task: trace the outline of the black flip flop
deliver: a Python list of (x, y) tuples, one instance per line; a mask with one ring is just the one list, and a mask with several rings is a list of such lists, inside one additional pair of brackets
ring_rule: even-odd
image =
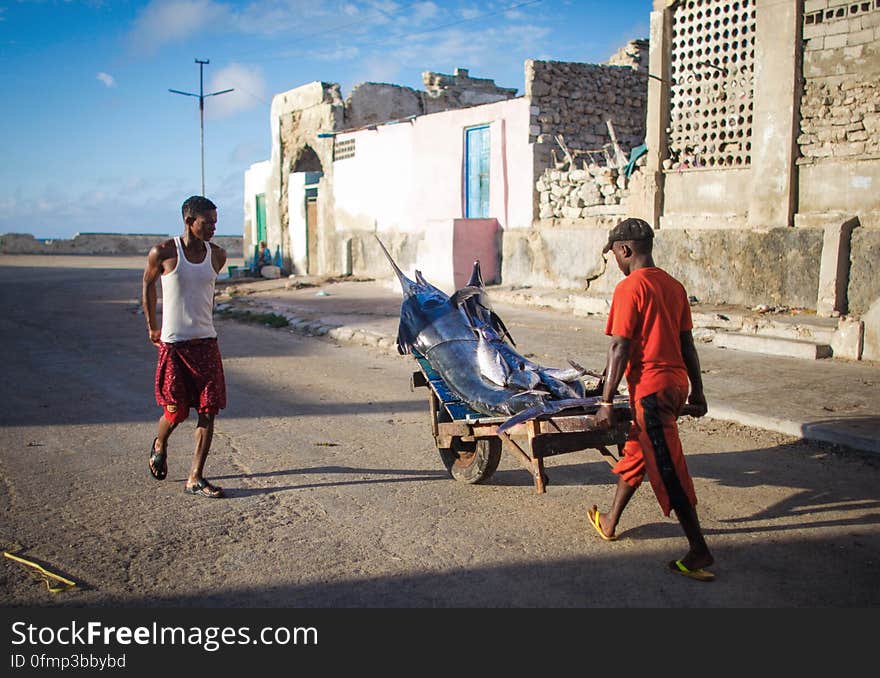
[(154, 438), (150, 448), (149, 467), (150, 472), (153, 477), (158, 480), (163, 480), (167, 475), (167, 452), (155, 452), (155, 444), (159, 438)]
[(218, 486), (213, 485), (203, 478), (196, 483), (190, 486), (184, 485), (184, 493), (210, 498), (223, 498), (225, 495), (223, 489)]

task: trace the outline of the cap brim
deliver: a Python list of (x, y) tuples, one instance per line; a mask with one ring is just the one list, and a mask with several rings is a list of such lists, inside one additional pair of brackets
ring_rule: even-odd
[(611, 249), (613, 245), (613, 242), (608, 242), (603, 248), (602, 253), (604, 254), (608, 253)]

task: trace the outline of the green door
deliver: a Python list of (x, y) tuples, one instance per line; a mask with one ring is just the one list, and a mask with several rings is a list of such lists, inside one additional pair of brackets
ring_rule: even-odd
[(265, 194), (261, 193), (256, 195), (256, 223), (257, 227), (256, 244), (267, 239), (266, 220), (266, 215)]

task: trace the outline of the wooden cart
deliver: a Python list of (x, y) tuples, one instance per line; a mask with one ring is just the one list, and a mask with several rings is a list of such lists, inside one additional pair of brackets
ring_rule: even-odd
[[(537, 493), (544, 493), (549, 481), (544, 469), (544, 458), (564, 453), (590, 449), (597, 449), (611, 465), (617, 462), (631, 424), (631, 413), (627, 397), (619, 396), (614, 399), (617, 424), (611, 430), (599, 429), (596, 424), (595, 410), (572, 410), (554, 415), (544, 415), (517, 425), (499, 434), (498, 429), (507, 417), (488, 417), (475, 411), (451, 392), (441, 377), (424, 357), (414, 354), (419, 367), (412, 375), (411, 388), (428, 387), (433, 437), (444, 465), (454, 480), (474, 484), (487, 480), (497, 469), (503, 451), (510, 453), (532, 474)], [(616, 447), (616, 455), (609, 448)]]

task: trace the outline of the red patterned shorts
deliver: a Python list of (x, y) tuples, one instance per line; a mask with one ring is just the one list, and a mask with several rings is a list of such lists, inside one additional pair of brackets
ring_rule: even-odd
[(201, 413), (215, 414), (226, 406), (226, 393), (225, 380), (221, 355), (216, 337), (171, 343), (161, 343), (158, 352), (158, 360), (155, 378), (155, 395), (157, 404), (162, 407), (175, 406), (179, 409), (194, 407)]

